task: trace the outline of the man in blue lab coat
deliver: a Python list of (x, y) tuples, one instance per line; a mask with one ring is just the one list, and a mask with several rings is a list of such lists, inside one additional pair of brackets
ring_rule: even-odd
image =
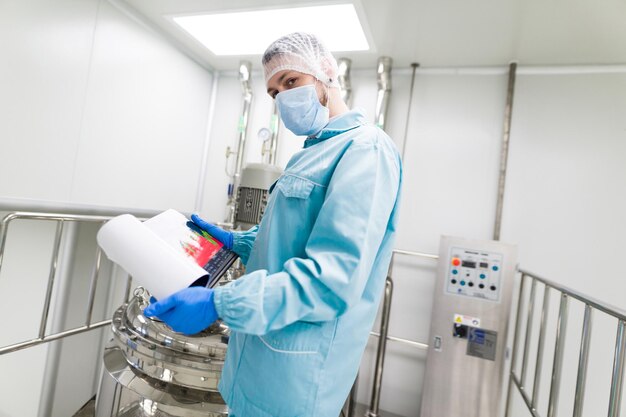
[(219, 389), (233, 414), (240, 417), (334, 417), (338, 415), (354, 381), (383, 290), (394, 239), (402, 178), (401, 160), (391, 139), (379, 128), (367, 122), (361, 110), (349, 110), (341, 98), (337, 80), (337, 65), (333, 56), (314, 35), (295, 33), (279, 38), (266, 51), (262, 59), (268, 93), (275, 101), (285, 126), (297, 135), (306, 137), (303, 149), (293, 156), (273, 188), (263, 219), (259, 226), (243, 232), (227, 232), (193, 216), (194, 221), (237, 253), (246, 266), (246, 276), (216, 289), (188, 288), (148, 307), (144, 314), (159, 317), (177, 331), (190, 334), (203, 330), (219, 317), (231, 328), (232, 333)]

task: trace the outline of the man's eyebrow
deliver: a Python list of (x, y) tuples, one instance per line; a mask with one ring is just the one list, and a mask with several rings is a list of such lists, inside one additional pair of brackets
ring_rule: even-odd
[[(277, 81), (278, 84), (280, 85), (284, 79), (290, 72), (286, 72), (282, 74)], [(268, 88), (267, 91), (269, 94), (270, 90), (274, 90), (272, 88)]]

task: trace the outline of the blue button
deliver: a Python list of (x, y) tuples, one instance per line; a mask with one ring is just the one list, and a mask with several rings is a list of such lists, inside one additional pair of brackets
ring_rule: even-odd
[(461, 286), (465, 286), (466, 284), (466, 282), (465, 281), (461, 281), (460, 284)]
[(480, 278), (483, 279), (487, 278), (486, 277), (486, 275), (484, 274), (480, 274)]
[(494, 266), (492, 267), (493, 271), (498, 271), (499, 270), (498, 266)]
[(454, 269), (453, 271), (452, 269), (452, 273), (456, 275), (457, 273), (458, 275), (458, 270)]

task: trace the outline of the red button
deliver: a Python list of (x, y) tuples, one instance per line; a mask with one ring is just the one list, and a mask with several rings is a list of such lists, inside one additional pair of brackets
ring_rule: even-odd
[(457, 266), (458, 266), (462, 263), (461, 262), (459, 258), (453, 258), (452, 261), (452, 265)]

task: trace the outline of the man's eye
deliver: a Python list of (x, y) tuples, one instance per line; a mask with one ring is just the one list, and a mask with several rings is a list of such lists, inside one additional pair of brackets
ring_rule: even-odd
[(295, 78), (291, 78), (287, 80), (286, 85), (290, 87), (291, 87), (295, 84), (296, 80)]

